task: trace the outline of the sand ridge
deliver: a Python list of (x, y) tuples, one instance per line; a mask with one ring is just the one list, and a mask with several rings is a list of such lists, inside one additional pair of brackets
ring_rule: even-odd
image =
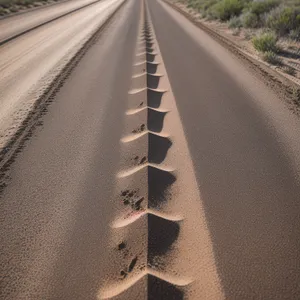
[(141, 12), (141, 18), (131, 85), (128, 95), (128, 107), (124, 114), (125, 118), (124, 133), (120, 141), (121, 147), (120, 169), (116, 175), (117, 183), (115, 198), (115, 218), (111, 223), (112, 233), (111, 244), (112, 249), (110, 273), (102, 283), (98, 295), (100, 299), (223, 299), (222, 293), (214, 261), (211, 244), (189, 153), (177, 108), (152, 26), (147, 7), (143, 2)]

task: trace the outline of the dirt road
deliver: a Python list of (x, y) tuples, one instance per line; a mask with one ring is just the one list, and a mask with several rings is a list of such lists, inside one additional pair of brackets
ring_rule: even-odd
[(10, 40), (14, 39), (26, 33), (65, 16), (72, 13), (98, 2), (99, 1), (85, 0), (73, 0), (69, 1), (63, 2), (33, 10), (25, 13), (17, 14), (8, 18), (0, 19), (0, 44), (3, 44)]
[[(15, 142), (2, 153), (2, 192), (0, 202), (0, 299), (289, 299), (300, 299), (300, 181), (300, 121), (273, 91), (256, 77), (254, 72), (211, 38), (161, 1), (126, 0), (124, 4), (117, 0), (103, 0), (35, 29), (0, 46), (1, 92), (0, 126), (2, 147), (14, 136)], [(70, 67), (71, 58), (79, 54), (81, 59)], [(33, 117), (24, 123), (26, 116), (34, 110)], [(57, 88), (48, 90), (55, 78)], [(92, 41), (88, 47), (84, 46), (92, 36)], [(95, 35), (104, 22), (104, 28)], [(36, 106), (42, 94), (43, 100)], [(20, 127), (22, 134), (16, 135)]]
[[(0, 67), (1, 76), (0, 81), (1, 108), (0, 117), (0, 135), (3, 136), (0, 143), (2, 147), (11, 137), (21, 123), (28, 112), (63, 68), (97, 30), (108, 18), (122, 2), (122, 0), (108, 0), (99, 2), (81, 9), (71, 14), (44, 25), (3, 45), (0, 49), (0, 54), (1, 58)], [(24, 18), (27, 25), (27, 16), (23, 14), (15, 17)], [(15, 24), (20, 24), (18, 19)], [(52, 9), (56, 6), (51, 6)]]

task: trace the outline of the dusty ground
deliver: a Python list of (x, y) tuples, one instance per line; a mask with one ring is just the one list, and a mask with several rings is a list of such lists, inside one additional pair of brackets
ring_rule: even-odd
[[(18, 15), (8, 19), (0, 21), (1, 40), (5, 40), (11, 36), (17, 35), (22, 32), (58, 16), (63, 13), (67, 13), (82, 6), (86, 7), (62, 18), (38, 28), (32, 32), (28, 32), (25, 37), (21, 36), (1, 46), (0, 51), (1, 59), (0, 68), (2, 75), (0, 79), (1, 94), (0, 131), (0, 147), (5, 150), (8, 144), (22, 127), (25, 120), (29, 113), (56, 77), (99, 27), (99, 26), (105, 22), (110, 15), (122, 1), (102, 1), (94, 3), (91, 1), (82, 1), (66, 2), (51, 7), (43, 8), (43, 11), (34, 11), (30, 12), (24, 18), (24, 15)], [(94, 5), (89, 6), (90, 2)]]

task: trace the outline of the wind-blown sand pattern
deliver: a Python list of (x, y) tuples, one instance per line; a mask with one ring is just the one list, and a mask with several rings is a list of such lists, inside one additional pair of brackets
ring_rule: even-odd
[(121, 158), (119, 171), (116, 175), (117, 181), (115, 200), (115, 218), (111, 223), (112, 232), (110, 269), (99, 290), (98, 299), (224, 299), (216, 269), (212, 246), (188, 148), (174, 98), (151, 23), (147, 8), (142, 4), (141, 19), (133, 69), (131, 89), (128, 93), (128, 108), (125, 114), (124, 134), (121, 140)]

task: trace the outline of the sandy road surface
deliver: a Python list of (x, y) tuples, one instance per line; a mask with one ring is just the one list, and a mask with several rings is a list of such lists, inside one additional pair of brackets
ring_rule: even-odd
[[(177, 13), (159, 1), (148, 1), (148, 11), (139, 0), (128, 0), (72, 72), (51, 103), (33, 134), (6, 173), (7, 181), (0, 203), (0, 269), (0, 299), (240, 299), (300, 299), (300, 212), (299, 157), (300, 149), (299, 122), (271, 90), (256, 79), (252, 73), (223, 48)], [(19, 54), (11, 58), (7, 50), (5, 61), (9, 64), (5, 73), (21, 82), (31, 68), (16, 68), (20, 74), (8, 72), (17, 63), (27, 66), (35, 62), (34, 56)], [(41, 49), (45, 43), (51, 54), (62, 41), (53, 32), (52, 43), (46, 44), (40, 32)], [(86, 8), (87, 13), (81, 28), (99, 15)], [(7, 80), (5, 91), (14, 92), (11, 80)], [(35, 70), (28, 78), (34, 82), (39, 75)], [(31, 38), (28, 34), (18, 41), (25, 44)], [(29, 94), (23, 86), (19, 93), (22, 98)], [(39, 63), (46, 65), (42, 55)]]
[[(46, 143), (33, 137), (38, 144), (32, 161), (24, 157), (24, 161), (37, 167), (30, 175), (25, 167), (18, 168), (19, 178), (27, 192), (12, 188), (17, 194), (11, 195), (10, 201), (5, 195), (1, 202), (1, 273), (1, 299), (93, 299), (98, 290), (101, 278), (104, 274), (103, 268), (96, 263), (107, 255), (106, 242), (108, 227), (100, 224), (108, 224), (111, 213), (111, 207), (107, 205), (113, 182), (114, 166), (118, 159), (118, 135), (121, 128), (120, 120), (123, 114), (123, 104), (119, 101), (127, 91), (126, 78), (130, 78), (130, 72), (134, 41), (136, 37), (137, 7), (131, 2), (126, 6), (84, 59), (70, 77), (70, 84), (64, 85), (67, 89), (60, 92), (61, 101), (50, 107), (55, 110), (45, 116), (43, 130), (49, 127), (49, 132), (41, 135), (48, 139)], [(20, 207), (19, 213), (9, 214), (15, 207)], [(28, 205), (21, 204), (26, 197)], [(46, 125), (48, 121), (56, 127)], [(26, 173), (20, 174), (21, 168)], [(45, 186), (42, 190), (38, 186)]]
[(93, 3), (97, 1), (94, 0), (72, 0), (45, 7), (25, 13), (19, 14), (6, 18), (0, 20), (0, 44), (7, 40), (22, 33), (40, 25), (58, 17), (76, 10)]
[(153, 1), (150, 6), (158, 39), (182, 120), (191, 153), (213, 243), (216, 262), (226, 299), (298, 299), (300, 294), (300, 268), (299, 211), (300, 207), (299, 162), (300, 149), (299, 122), (273, 93), (250, 73), (231, 55), (205, 34), (198, 30), (177, 13)]
[(12, 41), (4, 45), (0, 49), (0, 58), (1, 56), (0, 69), (1, 74), (0, 81), (0, 95), (1, 99), (0, 120), (0, 126), (1, 146), (3, 146), (14, 132), (18, 126), (23, 120), (27, 112), (63, 67), (74, 55), (90, 37), (107, 19), (123, 1), (119, 0), (104, 0), (82, 9), (54, 22), (47, 24)]

